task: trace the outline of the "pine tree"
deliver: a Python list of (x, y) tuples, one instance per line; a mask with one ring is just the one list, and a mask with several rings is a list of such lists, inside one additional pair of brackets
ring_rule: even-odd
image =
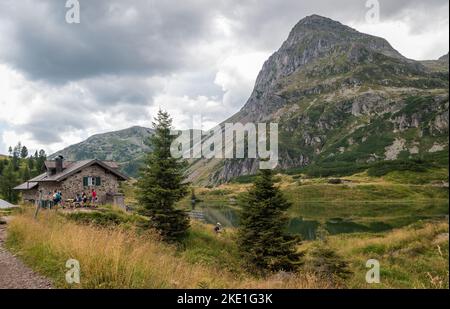
[(11, 203), (17, 203), (18, 199), (19, 199), (19, 195), (17, 191), (13, 190), (13, 188), (20, 184), (19, 183), (18, 177), (15, 171), (12, 162), (8, 162), (10, 163), (4, 168), (3, 173), (0, 178), (0, 193), (3, 197), (6, 200)]
[(171, 157), (170, 148), (175, 136), (169, 135), (172, 127), (172, 120), (167, 112), (159, 111), (154, 123), (155, 134), (150, 139), (150, 145), (153, 151), (148, 154), (137, 185), (137, 192), (138, 200), (143, 207), (142, 214), (150, 218), (150, 227), (154, 228), (159, 231), (164, 240), (171, 242), (179, 241), (183, 239), (186, 234), (189, 227), (189, 221), (185, 212), (175, 208), (175, 203), (187, 194), (187, 184), (183, 183), (183, 173), (184, 163), (178, 159)]
[(329, 232), (320, 225), (316, 232), (316, 236), (317, 240), (313, 246), (308, 251), (306, 266), (310, 271), (331, 282), (341, 281), (350, 277), (352, 273), (349, 266), (349, 263), (345, 260), (329, 245), (328, 238)]
[(271, 170), (262, 170), (256, 178), (253, 186), (249, 191), (247, 195), (240, 200), (242, 207), (242, 211), (240, 219), (240, 228), (238, 234), (238, 243), (243, 256), (248, 263), (250, 268), (258, 272), (275, 271), (295, 271), (301, 264), (301, 254), (297, 253), (296, 248), (299, 238), (285, 234), (288, 221), (285, 211), (290, 207), (290, 203), (284, 198), (280, 190), (274, 185), (273, 175)]
[(28, 157), (28, 150), (26, 146), (23, 146), (21, 150), (20, 156), (23, 160), (24, 159)]
[(47, 160), (47, 156), (44, 150), (41, 149), (38, 154), (38, 156), (36, 164), (36, 168), (39, 174), (45, 172), (45, 161)]
[(23, 167), (21, 171), (21, 176), (22, 182), (25, 182), (31, 179), (31, 172), (28, 166), (29, 165), (27, 165)]
[(0, 160), (0, 176), (2, 175), (4, 167), (5, 167), (8, 162), (9, 161), (4, 160)]
[(29, 159), (28, 157), (28, 167), (31, 172), (34, 168), (34, 162), (35, 164), (34, 159), (32, 155)]

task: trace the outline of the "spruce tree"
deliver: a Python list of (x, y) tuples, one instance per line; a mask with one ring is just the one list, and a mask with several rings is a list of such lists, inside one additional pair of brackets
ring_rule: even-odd
[(252, 188), (249, 191), (240, 201), (242, 208), (240, 220), (240, 228), (238, 234), (238, 242), (241, 251), (250, 268), (258, 272), (277, 271), (295, 271), (301, 264), (301, 254), (297, 253), (296, 246), (299, 242), (297, 237), (286, 234), (288, 219), (286, 215), (286, 210), (290, 207), (290, 203), (284, 198), (281, 191), (275, 185), (272, 172), (271, 170), (262, 170), (256, 178)]
[(23, 167), (21, 171), (21, 181), (24, 182), (25, 182), (31, 179), (31, 172), (28, 166), (29, 165), (27, 165)]
[(11, 203), (18, 203), (19, 195), (17, 191), (12, 189), (20, 184), (18, 176), (14, 170), (13, 162), (9, 162), (9, 164), (4, 168), (3, 173), (0, 177), (0, 195), (2, 195), (4, 199)]
[(141, 171), (141, 175), (137, 185), (137, 194), (138, 200), (143, 208), (141, 213), (150, 218), (150, 227), (157, 229), (165, 241), (174, 242), (182, 240), (186, 234), (189, 227), (189, 221), (187, 215), (184, 211), (175, 208), (175, 203), (177, 202), (187, 194), (187, 184), (182, 183), (184, 179), (183, 174), (184, 162), (171, 156), (170, 147), (175, 137), (169, 134), (172, 128), (172, 120), (167, 112), (159, 111), (154, 123), (153, 124), (155, 131), (154, 135), (150, 139), (149, 144), (153, 151), (146, 156), (145, 165)]
[(23, 146), (21, 150), (20, 156), (22, 159), (26, 159), (28, 156), (28, 150), (26, 146)]

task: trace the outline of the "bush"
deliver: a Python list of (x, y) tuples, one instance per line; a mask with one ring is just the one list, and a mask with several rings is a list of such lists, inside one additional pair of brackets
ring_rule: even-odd
[(382, 161), (373, 164), (368, 170), (368, 175), (371, 176), (378, 177), (383, 176), (393, 171), (404, 171), (423, 172), (427, 171), (427, 169), (432, 167), (432, 164), (419, 159), (415, 160), (404, 160)]
[(92, 224), (105, 227), (108, 226), (115, 226), (128, 223), (138, 223), (139, 221), (143, 221), (143, 219), (139, 219), (135, 216), (132, 216), (112, 211), (101, 212), (96, 210), (95, 212), (83, 212), (71, 213), (66, 215), (67, 218), (76, 222), (84, 224)]
[(252, 183), (255, 179), (256, 175), (241, 175), (243, 176), (239, 176), (231, 180), (231, 183), (241, 184), (245, 184)]
[(327, 278), (330, 280), (344, 280), (350, 277), (352, 273), (349, 267), (349, 263), (339, 256), (336, 252), (326, 245), (322, 244), (313, 248), (309, 253), (309, 262), (308, 264), (312, 271), (313, 271), (322, 277)]
[(311, 177), (325, 177), (338, 176), (336, 177), (349, 176), (361, 172), (365, 171), (369, 166), (368, 164), (361, 164), (350, 162), (334, 162), (332, 163), (318, 163), (314, 165), (308, 166), (305, 170), (305, 174)]

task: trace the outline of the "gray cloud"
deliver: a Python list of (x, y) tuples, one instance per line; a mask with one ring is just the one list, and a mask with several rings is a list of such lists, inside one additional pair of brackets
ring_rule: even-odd
[[(31, 1), (4, 0), (0, 4), (0, 18), (11, 23), (13, 29), (8, 33), (12, 48), (6, 48), (0, 51), (0, 58), (26, 73), (33, 79), (41, 79), (56, 83), (106, 74), (111, 75), (131, 74), (136, 75), (165, 75), (191, 67), (196, 60), (189, 52), (195, 44), (214, 39), (211, 29), (212, 20), (220, 14), (235, 22), (235, 39), (255, 48), (270, 50), (276, 49), (287, 36), (290, 29), (303, 17), (314, 13), (324, 15), (345, 22), (364, 20), (366, 9), (364, 0), (320, 1), (277, 0), (241, 1), (236, 0), (206, 1), (178, 1), (174, 0), (162, 1), (133, 0), (125, 2), (102, 0), (91, 1), (80, 0), (82, 11), (82, 23), (77, 25), (66, 23), (64, 19), (66, 11), (63, 0)], [(433, 24), (434, 12), (440, 12), (448, 6), (448, 1), (444, 0), (404, 0), (392, 1), (380, 0), (381, 18), (385, 20), (402, 18), (405, 13), (416, 12), (426, 12), (427, 24), (421, 17), (410, 21), (413, 29), (417, 30)]]
[(123, 74), (146, 75), (165, 74), (181, 69), (189, 60), (186, 53), (187, 47), (208, 32), (208, 22), (211, 17), (212, 11), (202, 9), (202, 1), (182, 5), (177, 1), (153, 1), (135, 0), (124, 3), (103, 0), (91, 1), (80, 1), (82, 22), (78, 24), (68, 24), (64, 21), (66, 10), (64, 6), (65, 1), (13, 1), (5, 0), (0, 5), (0, 17), (10, 21), (14, 24), (10, 39), (15, 48), (3, 50), (0, 54), (7, 61), (26, 73), (32, 78), (58, 83), (105, 74)]
[[(0, 50), (0, 62), (20, 72), (30, 81), (63, 91), (57, 98), (50, 98), (39, 111), (31, 111), (28, 123), (13, 126), (17, 132), (31, 132), (35, 140), (45, 145), (65, 140), (63, 135), (73, 131), (84, 131), (93, 126), (94, 114), (103, 113), (112, 119), (118, 115), (130, 124), (150, 118), (149, 110), (155, 104), (155, 98), (162, 95), (171, 97), (169, 105), (173, 106), (180, 98), (187, 97), (191, 100), (200, 97), (206, 97), (211, 101), (223, 102), (223, 106), (207, 109), (202, 106), (179, 106), (181, 113), (202, 113), (212, 120), (221, 121), (244, 105), (252, 87), (237, 80), (232, 89), (226, 91), (216, 84), (216, 75), (220, 69), (219, 59), (225, 58), (228, 49), (236, 47), (241, 51), (270, 53), (279, 47), (295, 24), (303, 17), (313, 14), (323, 15), (347, 23), (363, 23), (367, 9), (365, 0), (319, 0), (311, 1), (289, 0), (202, 0), (183, 1), (179, 0), (135, 0), (123, 1), (101, 0), (81, 0), (81, 24), (67, 24), (64, 19), (66, 13), (65, 0), (1, 0), (0, 5), (0, 42), (3, 46)], [(448, 22), (448, 0), (380, 0), (381, 16), (382, 21), (406, 20), (412, 33), (430, 32)], [(214, 25), (218, 17), (222, 17), (228, 22), (230, 34), (221, 33)], [(70, 85), (79, 90), (64, 90)]]

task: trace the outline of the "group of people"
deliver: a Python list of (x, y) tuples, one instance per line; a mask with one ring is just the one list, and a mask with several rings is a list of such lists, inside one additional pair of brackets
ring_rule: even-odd
[[(73, 202), (74, 206), (78, 205), (82, 207), (87, 207), (90, 205), (95, 205), (98, 199), (96, 190), (93, 188), (89, 195), (85, 192), (80, 193), (82, 194), (77, 193), (75, 198), (72, 200), (68, 200), (68, 202)], [(54, 192), (49, 192), (46, 197), (46, 198), (42, 200), (42, 208), (51, 208), (60, 206), (65, 209), (65, 202), (63, 198), (62, 192), (54, 189)]]
[(89, 203), (93, 204), (95, 205), (97, 201), (97, 192), (94, 190), (96, 189), (92, 189), (91, 193), (89, 196), (84, 192), (83, 192), (80, 194), (77, 193), (75, 198), (73, 203), (81, 205), (81, 207), (87, 207)]

